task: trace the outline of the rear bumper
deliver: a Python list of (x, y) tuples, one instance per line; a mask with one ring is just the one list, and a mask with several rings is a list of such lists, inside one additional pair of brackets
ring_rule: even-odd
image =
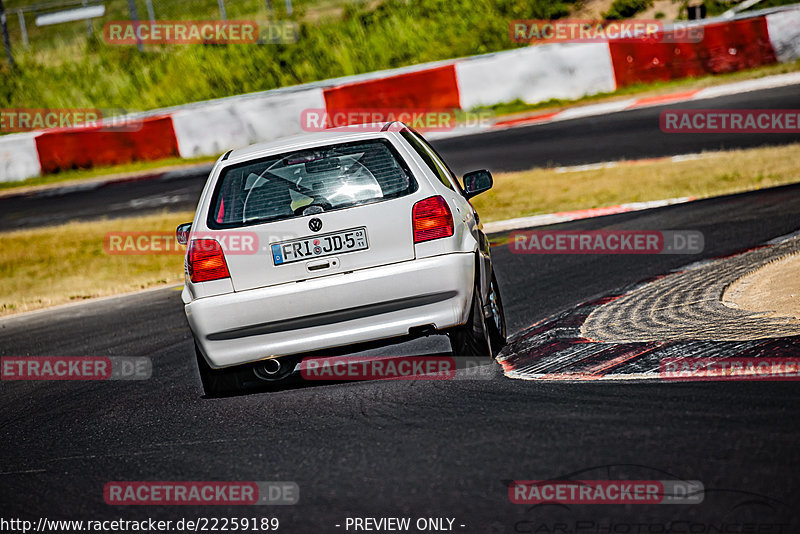
[(395, 264), (286, 284), (196, 299), (185, 306), (188, 321), (200, 348), (211, 366), (222, 367), (256, 361), (270, 357), (295, 354), (403, 336), (412, 328), (432, 324), (439, 330), (461, 324), (467, 320), (474, 282), (474, 253), (453, 253)]

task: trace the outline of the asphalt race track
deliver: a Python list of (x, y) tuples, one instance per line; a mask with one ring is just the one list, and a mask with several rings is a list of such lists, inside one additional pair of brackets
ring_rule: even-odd
[[(496, 363), (489, 377), (481, 380), (399, 381), (316, 384), (219, 399), (203, 399), (194, 365), (190, 334), (176, 289), (162, 289), (126, 297), (83, 304), (0, 321), (0, 355), (149, 356), (153, 363), (152, 379), (138, 382), (3, 382), (2, 387), (0, 501), (4, 517), (83, 519), (237, 517), (279, 517), (283, 533), (345, 532), (346, 517), (454, 517), (453, 531), (478, 533), (545, 532), (800, 532), (800, 389), (795, 382), (717, 382), (713, 383), (528, 381), (505, 378)], [(517, 333), (538, 321), (638, 281), (669, 272), (700, 259), (718, 257), (755, 246), (800, 229), (800, 184), (560, 225), (561, 229), (684, 229), (704, 232), (706, 249), (699, 255), (516, 255), (503, 245), (493, 250), (511, 333)], [(268, 480), (297, 482), (301, 501), (294, 506), (246, 507), (108, 506), (102, 498), (106, 482), (131, 480)], [(698, 480), (705, 487), (702, 504), (644, 505), (523, 505), (510, 503), (507, 488), (511, 480), (577, 479)], [(448, 350), (442, 338), (427, 338), (372, 354), (430, 354)], [(519, 349), (513, 341), (506, 353)]]
[[(795, 85), (711, 99), (633, 110), (601, 116), (517, 128), (435, 141), (435, 145), (458, 174), (485, 167), (494, 172), (522, 170), (536, 166), (555, 165), (573, 165), (622, 159), (634, 159), (694, 153), (702, 151), (794, 143), (800, 140), (796, 134), (760, 133), (696, 134), (668, 134), (660, 131), (658, 114), (665, 109), (699, 109), (722, 108), (751, 109), (800, 109), (800, 86)], [(0, 196), (0, 231), (12, 229), (62, 223), (70, 220), (128, 216), (168, 210), (194, 210), (210, 166), (199, 170), (175, 171), (155, 176), (151, 179), (117, 183), (70, 185), (48, 191), (12, 196)]]

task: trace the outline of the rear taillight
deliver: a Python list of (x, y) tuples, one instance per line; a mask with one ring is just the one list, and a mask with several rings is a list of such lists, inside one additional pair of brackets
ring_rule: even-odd
[(430, 240), (452, 236), (454, 232), (452, 213), (445, 199), (441, 196), (435, 196), (419, 201), (413, 206), (412, 215), (414, 231), (414, 242), (418, 243)]
[(197, 239), (191, 241), (187, 253), (187, 266), (190, 279), (193, 283), (209, 281), (226, 278), (230, 276), (221, 246), (216, 240), (210, 239)]

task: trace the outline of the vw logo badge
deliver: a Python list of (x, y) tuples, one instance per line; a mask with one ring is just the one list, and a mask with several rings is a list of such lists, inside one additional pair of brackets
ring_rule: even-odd
[(318, 218), (312, 218), (311, 220), (310, 218), (308, 225), (310, 230), (316, 232), (320, 231), (322, 227), (322, 221)]

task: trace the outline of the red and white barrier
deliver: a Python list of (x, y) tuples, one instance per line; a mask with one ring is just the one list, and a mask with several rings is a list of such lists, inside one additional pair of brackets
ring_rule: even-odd
[(800, 9), (787, 11), (770, 14), (765, 17), (770, 41), (778, 61), (783, 62), (792, 61), (800, 57)]
[(304, 109), (325, 107), (321, 89), (315, 88), (302, 91), (286, 91), (266, 92), (255, 96), (227, 99), (180, 109), (172, 114), (175, 135), (180, 156), (184, 158), (219, 154), (233, 148), (238, 148), (255, 143), (302, 133), (299, 117)]
[[(178, 156), (185, 158), (217, 155), (229, 149), (302, 133), (301, 112), (307, 109), (460, 109), (464, 110), (518, 100), (533, 103), (555, 98), (572, 99), (638, 83), (733, 71), (800, 58), (800, 8), (723, 22), (711, 21), (704, 26), (704, 38), (700, 43), (632, 42), (612, 41), (605, 43), (559, 43), (521, 48), (497, 53), (380, 72), (182, 106), (169, 110), (156, 110), (143, 119), (136, 119), (139, 128), (103, 129), (98, 127), (49, 130), (0, 137), (0, 181), (13, 181), (56, 171)], [(536, 117), (532, 120), (556, 120), (570, 117), (570, 109), (557, 115)], [(584, 107), (571, 113), (596, 113), (599, 109)], [(609, 107), (606, 112), (615, 111), (619, 103), (597, 105)]]
[(40, 164), (35, 138), (37, 134), (32, 132), (6, 135), (0, 138), (0, 182), (18, 181), (26, 178), (40, 175), (42, 171)]
[(419, 109), (451, 109), (459, 107), (459, 89), (454, 64), (445, 65), (368, 80), (328, 87), (324, 91), (326, 109), (392, 109), (402, 108)]
[(616, 87), (607, 43), (562, 43), (529, 47), (461, 60), (455, 64), (460, 98), (460, 108), (466, 110), (479, 106), (487, 106), (519, 100), (532, 103), (554, 99), (572, 99), (596, 93), (613, 91)]
[(246, 146), (250, 139), (243, 120), (232, 105), (224, 103), (220, 103), (177, 111), (172, 114), (174, 132), (179, 153), (182, 158), (189, 158), (211, 154), (221, 153), (231, 148)]
[(263, 142), (298, 134), (303, 133), (300, 121), (301, 112), (306, 109), (324, 108), (324, 100), (321, 88), (314, 88), (301, 91), (288, 92), (284, 94), (266, 95), (262, 98), (243, 99), (235, 104), (238, 113), (242, 118), (250, 135), (249, 143)]
[(766, 21), (763, 17), (704, 25), (704, 38), (700, 43), (634, 42), (610, 41), (609, 46), (617, 86), (622, 87), (635, 84), (738, 71), (776, 62), (776, 57), (769, 38)]
[(42, 173), (51, 173), (70, 169), (112, 165), (144, 160), (155, 160), (178, 156), (178, 150), (171, 117), (163, 116), (128, 122), (120, 128), (106, 128), (100, 125), (87, 128), (69, 128), (45, 131), (35, 137)]

